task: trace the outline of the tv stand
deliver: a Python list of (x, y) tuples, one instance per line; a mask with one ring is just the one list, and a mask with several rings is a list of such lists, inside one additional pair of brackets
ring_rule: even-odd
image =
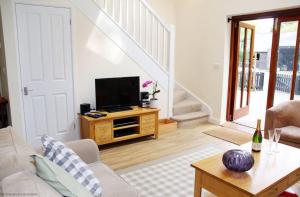
[(111, 143), (123, 141), (140, 137), (153, 135), (157, 139), (159, 134), (158, 131), (158, 117), (159, 109), (142, 108), (138, 107), (133, 107), (132, 110), (112, 113), (105, 113), (108, 115), (98, 118), (92, 118), (87, 116), (81, 115), (81, 137), (87, 139), (85, 138), (93, 139), (99, 145), (109, 144)]
[(105, 111), (111, 113), (125, 111), (131, 110), (134, 108), (130, 107), (112, 107), (114, 108), (109, 108), (105, 109)]

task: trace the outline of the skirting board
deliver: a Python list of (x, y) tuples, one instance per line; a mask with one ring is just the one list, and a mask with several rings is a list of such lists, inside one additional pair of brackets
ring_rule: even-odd
[(208, 122), (216, 125), (221, 125), (226, 122), (225, 120), (221, 120), (213, 117), (209, 117)]

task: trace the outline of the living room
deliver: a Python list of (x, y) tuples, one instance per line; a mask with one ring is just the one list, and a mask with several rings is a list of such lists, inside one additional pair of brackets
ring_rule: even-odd
[[(300, 4), (297, 0), (232, 1), (220, 2), (215, 1), (127, 0), (66, 0), (62, 1), (34, 0), (1, 0), (1, 57), (1, 96), (4, 100), (0, 118), (1, 127), (12, 126), (4, 129), (0, 136), (3, 153), (1, 159), (1, 172), (2, 194), (8, 196), (18, 190), (18, 194), (31, 193), (38, 195), (41, 190), (52, 191), (47, 196), (80, 196), (91, 195), (72, 177), (68, 177), (69, 183), (60, 191), (40, 169), (46, 165), (64, 174), (69, 170), (60, 171), (64, 166), (56, 165), (52, 156), (73, 148), (77, 163), (81, 159), (87, 172), (95, 177), (97, 192), (89, 190), (95, 196), (146, 196), (255, 196), (300, 195), (299, 174), (299, 141), (297, 113), (297, 101), (291, 101), (284, 105), (268, 106), (268, 128), (251, 128), (235, 124), (228, 115), (229, 94), (236, 95), (229, 84), (232, 65), (232, 27), (246, 16), (278, 17), (280, 23), (284, 17), (300, 22), (298, 13)], [(220, 158), (229, 149), (243, 149), (246, 156), (254, 161), (247, 172), (235, 172), (228, 170)], [(261, 144), (261, 136), (256, 143), (253, 136), (258, 133), (274, 137), (274, 143), (264, 138), (260, 154), (251, 151), (251, 143)], [(299, 66), (299, 25), (297, 25), (293, 59), (295, 72)], [(16, 153), (35, 163), (34, 167), (16, 157)], [(13, 188), (12, 184), (17, 179), (30, 179), (32, 184), (22, 181)], [(205, 167), (210, 160), (214, 165), (216, 174)], [(270, 174), (258, 183), (259, 178), (255, 173)], [(297, 73), (293, 74), (292, 87), (296, 85)], [(287, 134), (283, 128), (293, 126), (292, 131)], [(65, 147), (56, 153), (53, 147)], [(41, 145), (50, 152), (40, 152)], [(19, 153), (11, 152), (13, 145)], [(18, 163), (8, 163), (15, 158)], [(13, 144), (15, 137), (20, 144)], [(275, 133), (281, 130), (281, 138)], [(273, 145), (274, 151), (270, 151), (269, 145)], [(11, 144), (11, 148), (5, 149), (7, 144)], [(297, 100), (291, 95), (290, 100)], [(218, 179), (210, 179), (212, 175)], [(210, 185), (213, 181), (217, 186)]]

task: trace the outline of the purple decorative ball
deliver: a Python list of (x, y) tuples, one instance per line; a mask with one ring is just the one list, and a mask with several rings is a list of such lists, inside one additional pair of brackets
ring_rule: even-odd
[(254, 164), (254, 159), (252, 155), (248, 152), (244, 150), (232, 149), (234, 150), (230, 150), (224, 153), (223, 156), (222, 160), (224, 165), (230, 170), (238, 172), (244, 172), (250, 170)]

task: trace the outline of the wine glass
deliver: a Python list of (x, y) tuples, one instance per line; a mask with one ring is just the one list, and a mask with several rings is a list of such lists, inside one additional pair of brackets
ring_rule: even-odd
[(276, 128), (274, 133), (275, 135), (275, 139), (276, 143), (275, 150), (274, 152), (278, 153), (279, 151), (278, 147), (278, 143), (280, 138), (281, 133), (281, 129)]
[(274, 140), (275, 134), (274, 129), (270, 129), (268, 130), (269, 142), (269, 149), (268, 154), (273, 154), (272, 149), (272, 145)]

